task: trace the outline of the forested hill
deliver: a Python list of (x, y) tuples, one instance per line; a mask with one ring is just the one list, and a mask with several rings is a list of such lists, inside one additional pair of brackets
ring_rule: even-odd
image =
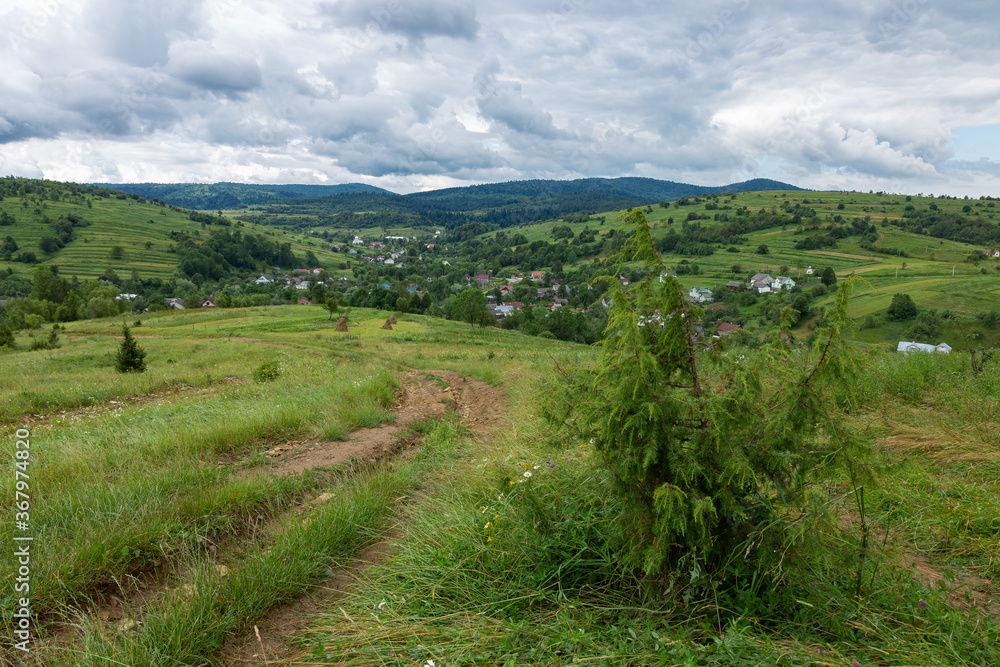
[(149, 200), (159, 200), (171, 205), (189, 209), (204, 210), (229, 209), (249, 205), (276, 201), (328, 197), (341, 194), (364, 193), (388, 193), (388, 191), (374, 186), (358, 183), (331, 185), (292, 184), (278, 185), (246, 184), (222, 182), (211, 184), (186, 183), (168, 184), (153, 183), (97, 184), (128, 194), (134, 194)]
[(104, 185), (112, 189), (188, 209), (205, 210), (230, 209), (261, 204), (307, 202), (314, 205), (321, 199), (332, 211), (351, 210), (363, 201), (417, 213), (428, 210), (447, 212), (467, 212), (491, 209), (551, 209), (555, 215), (587, 210), (609, 210), (703, 194), (768, 190), (801, 190), (795, 186), (767, 179), (761, 179), (721, 186), (702, 186), (647, 178), (625, 177), (568, 180), (529, 180), (451, 188), (403, 195), (398, 195), (377, 187), (358, 183), (335, 185), (268, 185), (231, 183), (199, 184), (165, 184), (149, 183)]
[(609, 201), (613, 199), (618, 204), (625, 202), (634, 205), (670, 201), (681, 197), (726, 192), (741, 192), (771, 190), (802, 190), (795, 186), (767, 179), (759, 179), (721, 186), (702, 186), (647, 178), (624, 177), (615, 179), (593, 178), (564, 181), (556, 180), (538, 180), (516, 181), (444, 189), (407, 195), (408, 198), (434, 202), (451, 211), (469, 211), (514, 206), (532, 200), (567, 199), (561, 196), (584, 194)]

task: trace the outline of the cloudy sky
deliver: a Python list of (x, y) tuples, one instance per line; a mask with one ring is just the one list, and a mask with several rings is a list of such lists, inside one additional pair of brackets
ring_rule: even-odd
[(528, 178), (645, 176), (713, 186), (766, 176), (809, 188), (1000, 196), (1000, 10), (993, 0), (831, 0), (819, 3), (784, 0), (645, 1), (545, 0), (6, 0), (0, 6), (0, 173), (88, 182), (158, 182), (369, 183), (400, 192)]

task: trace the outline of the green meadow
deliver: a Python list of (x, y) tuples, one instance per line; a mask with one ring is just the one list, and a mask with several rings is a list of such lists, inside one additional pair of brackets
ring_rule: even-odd
[[(812, 538), (806, 551), (789, 551), (784, 575), (758, 581), (738, 569), (710, 588), (688, 585), (688, 569), (672, 590), (650, 590), (616, 558), (611, 530), (624, 508), (608, 492), (607, 472), (587, 443), (559, 439), (540, 417), (549, 390), (567, 368), (595, 363), (595, 348), (408, 314), (387, 331), (384, 311), (352, 309), (348, 335), (338, 332), (322, 308), (287, 306), (208, 311), (161, 312), (127, 320), (149, 363), (145, 373), (120, 375), (113, 368), (121, 319), (68, 323), (55, 350), (0, 350), (6, 380), (0, 388), (0, 431), (9, 467), (4, 492), (13, 498), (16, 429), (30, 429), (32, 650), (27, 665), (228, 665), (232, 644), (270, 629), (268, 614), (314, 591), (370, 544), (382, 545), (377, 564), (283, 635), (281, 651), (261, 648), (261, 664), (434, 665), (993, 665), (1000, 661), (1000, 484), (1000, 366), (994, 361), (976, 374), (966, 354), (898, 356), (864, 343), (854, 351), (855, 374), (838, 399), (837, 418), (866, 448), (865, 515), (847, 501), (850, 481), (837, 471), (814, 481), (823, 510), (802, 519)], [(447, 400), (445, 416), (416, 422), (402, 436), (415, 445), (410, 453), (378, 462), (355, 460), (289, 475), (272, 474), (277, 460), (265, 453), (284, 444), (349, 440), (356, 429), (393, 423), (397, 397), (412, 374), (444, 371), (487, 383), (507, 396), (470, 412)], [(13, 637), (13, 560), (3, 557), (3, 636)], [(928, 300), (977, 278), (923, 278)], [(853, 308), (862, 313), (894, 287), (873, 281), (870, 295), (859, 289)], [(735, 347), (709, 353), (765, 361), (769, 351)], [(8, 518), (0, 527), (0, 538), (10, 545), (16, 528)], [(104, 621), (113, 598), (127, 621)], [(496, 419), (493, 430), (474, 432), (475, 420)], [(854, 574), (863, 551), (862, 589), (857, 595)], [(3, 659), (25, 661), (5, 642)], [(262, 368), (274, 371), (274, 379), (260, 381)]]

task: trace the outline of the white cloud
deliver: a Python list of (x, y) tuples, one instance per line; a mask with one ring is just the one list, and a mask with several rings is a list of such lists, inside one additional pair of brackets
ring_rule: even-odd
[(993, 38), (1000, 20), (991, 4), (979, 2), (939, 3), (846, 0), (810, 5), (784, 0), (764, 4), (741, 0), (686, 4), (645, 1), (529, 0), (328, 0), (291, 4), (268, 0), (85, 0), (44, 5), (12, 0), (0, 9), (8, 37), (0, 41), (0, 163), (4, 172), (83, 181), (105, 180), (369, 182), (400, 191), (513, 178), (640, 175), (716, 185), (762, 175), (809, 187), (878, 188), (886, 183), (917, 191), (998, 194), (997, 155), (983, 163), (954, 157), (952, 130), (995, 123), (1000, 114), (1000, 46)]

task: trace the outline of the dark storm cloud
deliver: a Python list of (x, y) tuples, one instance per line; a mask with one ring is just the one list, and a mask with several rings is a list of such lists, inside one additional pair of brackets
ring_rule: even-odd
[(231, 50), (220, 50), (208, 43), (199, 41), (176, 43), (170, 46), (168, 72), (186, 82), (203, 89), (224, 94), (250, 91), (260, 86), (262, 81), (262, 73), (255, 59), (247, 53)]
[(448, 0), (383, 0), (376, 2), (361, 0), (347, 0), (349, 1), (321, 3), (321, 14), (330, 19), (331, 28), (352, 28), (370, 33), (383, 32), (401, 35), (415, 42), (422, 42), (425, 38), (435, 36), (447, 37), (472, 41), (476, 38), (480, 26), (476, 19), (475, 5), (470, 2), (459, 2)]

